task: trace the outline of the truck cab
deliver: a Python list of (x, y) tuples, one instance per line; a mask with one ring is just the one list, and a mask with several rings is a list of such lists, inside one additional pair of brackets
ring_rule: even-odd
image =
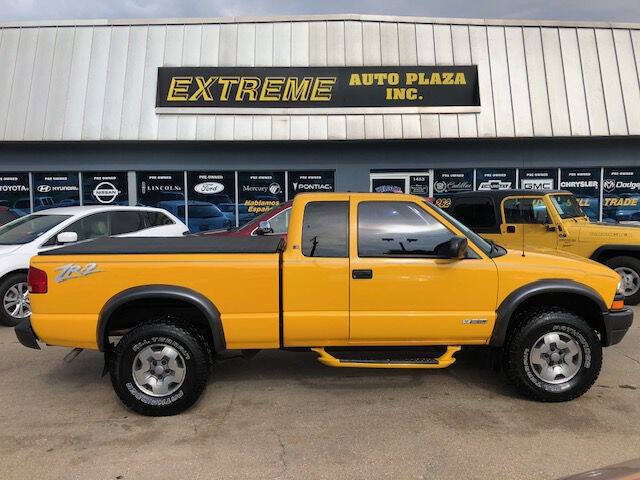
[(640, 304), (640, 228), (634, 225), (591, 222), (572, 193), (565, 191), (497, 190), (460, 193), (436, 198), (435, 204), (446, 211), (484, 237), (508, 248), (542, 251), (546, 253), (576, 255), (603, 263), (616, 271), (623, 279), (625, 303), (632, 305)]

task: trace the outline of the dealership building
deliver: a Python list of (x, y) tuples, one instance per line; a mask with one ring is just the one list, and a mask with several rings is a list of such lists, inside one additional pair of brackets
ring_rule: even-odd
[(353, 15), (161, 20), (112, 20), (0, 24), (0, 205), (20, 215), (56, 206), (84, 204), (141, 204), (161, 206), (180, 216), (210, 218), (222, 213), (238, 224), (304, 191), (403, 191), (432, 197), (456, 191), (522, 187), (526, 189), (559, 188), (575, 191), (590, 217), (607, 221), (640, 220), (640, 24), (457, 19)]

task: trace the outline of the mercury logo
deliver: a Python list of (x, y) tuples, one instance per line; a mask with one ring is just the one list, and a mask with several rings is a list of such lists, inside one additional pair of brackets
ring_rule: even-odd
[(197, 184), (194, 188), (195, 192), (206, 195), (210, 194), (214, 194), (222, 192), (225, 188), (223, 184), (216, 182), (205, 182)]
[(269, 192), (274, 195), (281, 193), (281, 186), (277, 183), (273, 182), (268, 188)]
[(97, 185), (93, 191), (93, 195), (100, 203), (105, 204), (109, 204), (113, 202), (117, 197), (120, 192), (112, 183), (108, 182), (102, 182)]
[(46, 193), (51, 192), (52, 188), (50, 185), (42, 184), (44, 185), (40, 185), (37, 187), (37, 191), (40, 193)]

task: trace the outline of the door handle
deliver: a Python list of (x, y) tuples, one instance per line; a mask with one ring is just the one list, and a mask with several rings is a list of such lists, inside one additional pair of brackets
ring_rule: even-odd
[(373, 277), (373, 273), (371, 269), (354, 269), (352, 272), (352, 278), (355, 279), (372, 279)]
[(507, 225), (506, 232), (509, 233), (515, 233), (516, 229), (515, 226), (511, 225), (509, 225), (508, 227)]

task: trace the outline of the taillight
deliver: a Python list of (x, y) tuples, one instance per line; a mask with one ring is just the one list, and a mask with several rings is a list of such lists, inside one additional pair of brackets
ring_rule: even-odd
[(28, 274), (28, 285), (30, 294), (42, 294), (47, 293), (48, 289), (47, 280), (47, 275), (45, 271), (39, 269), (34, 267), (30, 267)]

